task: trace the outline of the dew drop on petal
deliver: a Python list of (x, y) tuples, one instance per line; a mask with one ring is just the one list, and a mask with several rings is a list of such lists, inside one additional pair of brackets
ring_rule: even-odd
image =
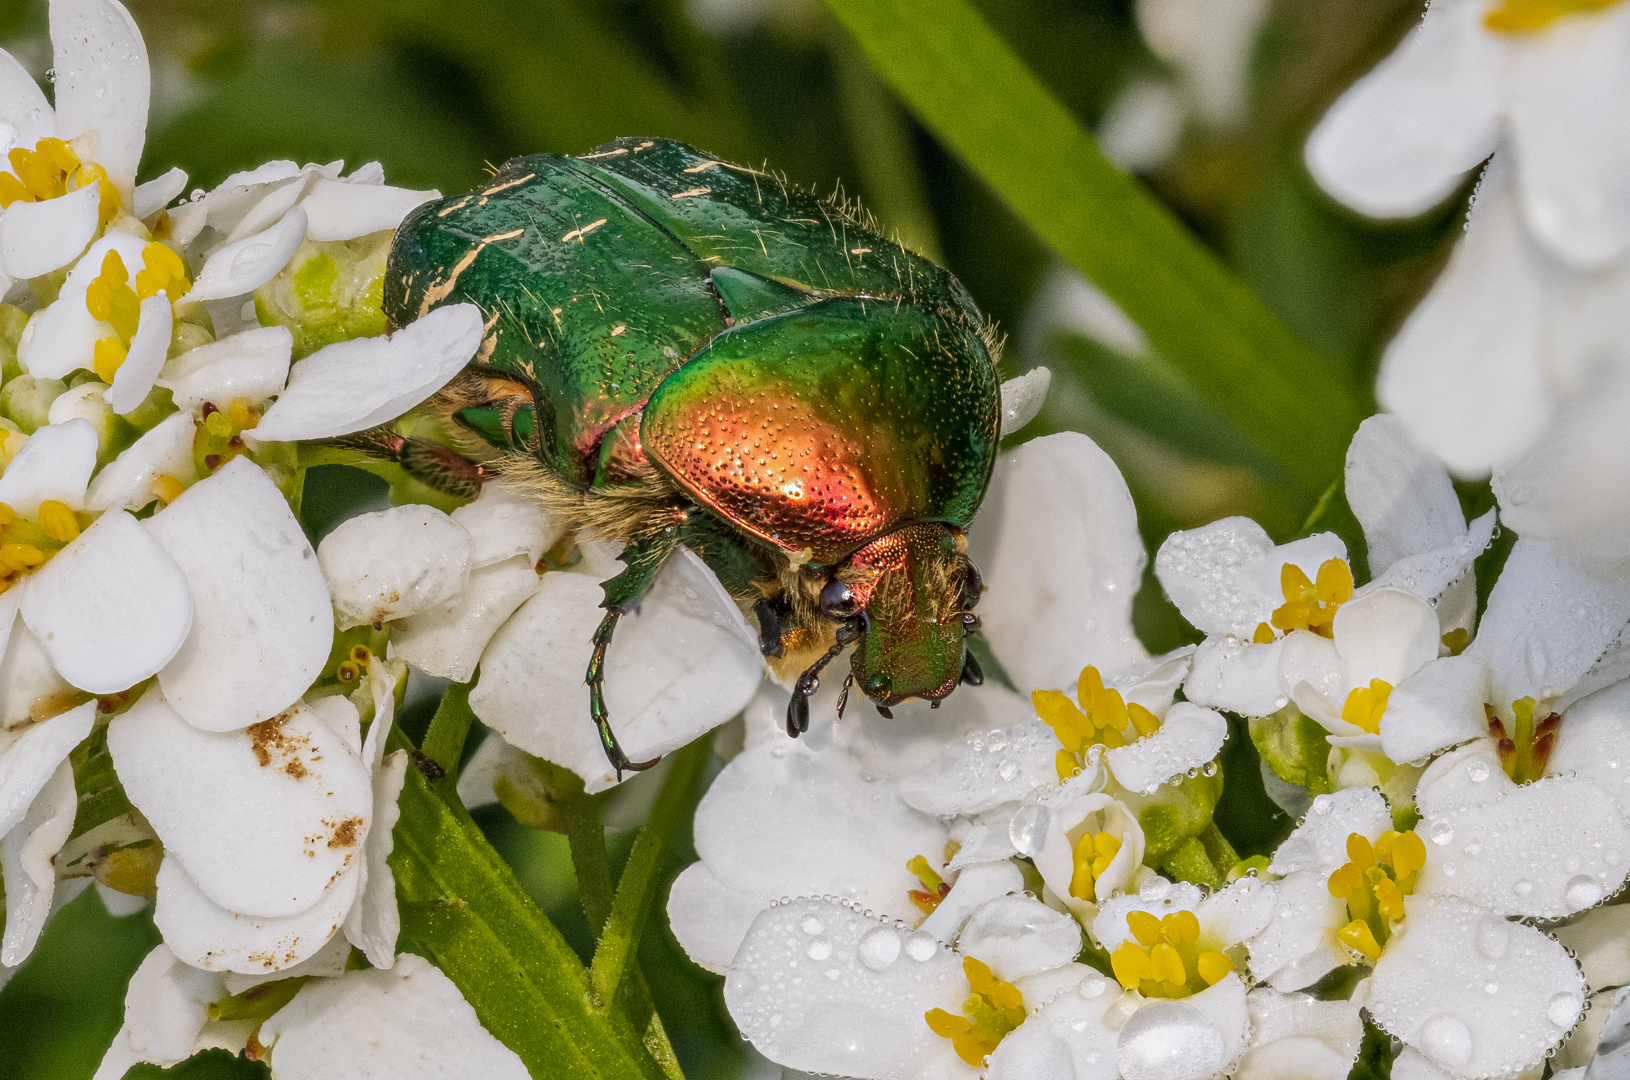
[(1313, 813), (1320, 816), (1324, 816), (1329, 814), (1333, 808), (1334, 802), (1333, 798), (1327, 794), (1321, 794), (1315, 798), (1312, 802), (1311, 808)]
[(1469, 1027), (1457, 1017), (1441, 1014), (1424, 1021), (1414, 1038), (1425, 1055), (1441, 1066), (1452, 1069), (1462, 1065), (1470, 1059), (1472, 1048), (1472, 1039)]
[(817, 960), (823, 960), (831, 955), (833, 948), (832, 943), (824, 937), (817, 937), (809, 941), (805, 951), (810, 958)]
[(918, 962), (925, 962), (933, 958), (938, 948), (938, 941), (930, 934), (924, 931), (919, 930), (909, 934), (904, 943), (904, 950), (907, 956)]
[(1222, 1034), (1206, 1016), (1193, 1006), (1178, 1001), (1158, 1001), (1137, 1011), (1122, 1025), (1117, 1042), (1117, 1057), (1124, 1080), (1201, 1080), (1212, 1075), (1222, 1066), (1225, 1046)]
[(1564, 888), (1564, 899), (1569, 908), (1576, 911), (1591, 907), (1602, 899), (1603, 893), (1601, 885), (1595, 878), (1581, 874), (1570, 878)]
[(998, 778), (1003, 782), (1012, 781), (1019, 773), (1021, 767), (1017, 759), (1009, 758), (1001, 763), (997, 771)]
[(1021, 807), (1013, 816), (1009, 824), (1009, 840), (1021, 855), (1032, 856), (1040, 852), (1046, 835), (1050, 819), (1050, 812), (1047, 807), (1034, 802)]
[(1501, 919), (1490, 918), (1480, 927), (1477, 938), (1477, 949), (1486, 958), (1498, 960), (1504, 957), (1508, 949), (1510, 933), (1508, 925)]
[(1102, 996), (1109, 986), (1109, 981), (1101, 976), (1094, 974), (1089, 974), (1077, 985), (1076, 992), (1081, 998), (1090, 1000)]
[(1428, 827), (1427, 831), (1428, 837), (1435, 845), (1442, 846), (1453, 840), (1454, 832), (1452, 825), (1446, 819), (1435, 819)]
[(1070, 1019), (1069, 1024), (1070, 1028), (1076, 1032), (1081, 1032), (1086, 1029), (1088, 1022), (1086, 1017), (1078, 1014)]
[(1533, 883), (1526, 879), (1519, 879), (1512, 884), (1512, 891), (1519, 896), (1526, 896), (1532, 893), (1533, 889)]
[(1144, 881), (1139, 889), (1139, 899), (1147, 903), (1154, 903), (1166, 899), (1171, 890), (1171, 883), (1165, 879), (1157, 876), (1151, 876)]
[(1487, 779), (1490, 773), (1489, 765), (1482, 761), (1472, 761), (1467, 766), (1466, 772), (1470, 780), (1474, 782), (1481, 782)]
[(1571, 1028), (1578, 1018), (1582, 1004), (1580, 996), (1574, 992), (1564, 991), (1552, 996), (1546, 1006), (1546, 1015), (1548, 1020), (1559, 1027), (1566, 1029)]
[(987, 750), (992, 753), (998, 753), (1006, 749), (1008, 745), (1008, 739), (1006, 733), (1001, 729), (994, 729), (988, 733)]
[(816, 935), (822, 933), (824, 929), (824, 925), (820, 918), (814, 915), (808, 915), (803, 918), (800, 925), (803, 931), (807, 934)]
[(1484, 985), (1484, 989), (1487, 994), (1493, 995), (1498, 993), (1499, 989), (1499, 983), (1494, 980), (1489, 980)]
[(885, 970), (897, 960), (902, 950), (900, 935), (894, 930), (885, 926), (879, 926), (868, 931), (863, 935), (857, 945), (857, 954), (862, 964), (870, 970), (879, 971)]

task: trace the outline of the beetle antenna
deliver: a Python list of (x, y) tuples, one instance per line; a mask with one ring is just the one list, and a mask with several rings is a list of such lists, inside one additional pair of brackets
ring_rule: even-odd
[[(843, 623), (837, 630), (836, 641), (821, 657), (799, 676), (794, 686), (787, 713), (787, 729), (789, 736), (795, 738), (808, 730), (809, 718), (808, 700), (818, 690), (820, 672), (846, 648), (865, 634), (865, 617), (862, 613)], [(847, 690), (846, 680), (845, 699)]]

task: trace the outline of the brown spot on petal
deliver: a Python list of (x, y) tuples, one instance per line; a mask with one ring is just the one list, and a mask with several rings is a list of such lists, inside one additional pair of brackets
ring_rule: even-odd
[(251, 749), (261, 767), (276, 767), (297, 781), (308, 775), (308, 770), (300, 754), (301, 750), (309, 746), (310, 738), (302, 734), (289, 734), (284, 726), (294, 713), (292, 709), (272, 718), (250, 726), (245, 729), (251, 741)]
[(336, 848), (354, 846), (357, 842), (359, 830), (363, 827), (364, 823), (362, 817), (352, 817), (341, 822), (335, 829), (333, 836), (328, 842), (328, 848)]

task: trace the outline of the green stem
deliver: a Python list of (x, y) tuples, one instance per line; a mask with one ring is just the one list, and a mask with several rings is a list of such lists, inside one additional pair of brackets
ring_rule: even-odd
[(1162, 205), (1104, 157), (1089, 134), (1024, 65), (967, 0), (826, 0), (828, 6), (860, 42), (873, 64), (929, 129), (1011, 204), (1056, 250), (1087, 276), (1144, 329), (1155, 351), (1179, 369), (1199, 393), (1215, 403), (1298, 482), (1287, 494), (1306, 508), (1342, 469), (1346, 443), (1366, 411), (1360, 396), (1339, 370), (1300, 341)]

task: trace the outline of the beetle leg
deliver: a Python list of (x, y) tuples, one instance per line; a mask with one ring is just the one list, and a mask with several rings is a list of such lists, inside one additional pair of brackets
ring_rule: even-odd
[(837, 714), (840, 719), (843, 715), (847, 702), (850, 689), (853, 683), (853, 674), (851, 670), (845, 679), (837, 706)]
[(965, 650), (965, 655), (961, 678), (961, 682), (972, 686), (981, 686), (984, 680), (982, 668), (971, 650)]
[(758, 620), (760, 635), (760, 649), (763, 656), (780, 657), (784, 654), (782, 643), (782, 627), (779, 608), (768, 598), (760, 598), (754, 606), (754, 613)]
[(654, 766), (660, 761), (660, 757), (642, 762), (632, 762), (620, 746), (609, 722), (609, 714), (604, 701), (603, 692), (604, 663), (606, 651), (622, 612), (613, 608), (608, 610), (593, 636), (594, 649), (585, 678), (590, 691), (590, 712), (608, 759), (616, 771), (619, 783), (624, 771), (643, 771)]
[(787, 728), (789, 736), (794, 738), (808, 730), (809, 717), (808, 700), (818, 689), (820, 672), (847, 647), (857, 641), (865, 632), (865, 615), (857, 615), (838, 627), (835, 644), (813, 664), (800, 675), (794, 686), (787, 713)]
[(462, 498), (474, 498), (490, 474), (484, 467), (450, 448), (428, 439), (402, 436), (391, 423), (321, 442), (325, 444), (353, 451), (375, 458), (397, 463), (410, 476), (443, 493)]

